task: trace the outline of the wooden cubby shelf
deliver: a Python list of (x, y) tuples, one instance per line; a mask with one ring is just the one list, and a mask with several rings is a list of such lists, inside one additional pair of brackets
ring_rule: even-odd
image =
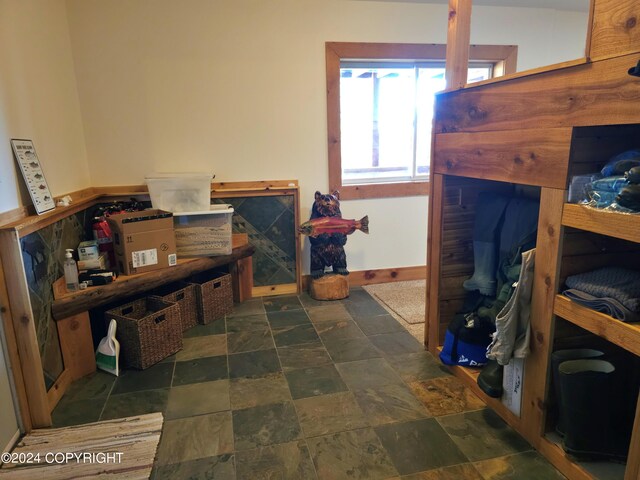
[(562, 225), (596, 233), (614, 237), (634, 242), (640, 243), (640, 214), (629, 214), (600, 210), (576, 204), (570, 204), (568, 203), (564, 205), (562, 217)]
[(636, 355), (640, 355), (640, 323), (625, 323), (610, 316), (582, 306), (561, 295), (557, 295), (554, 304), (554, 314), (599, 336), (619, 346)]

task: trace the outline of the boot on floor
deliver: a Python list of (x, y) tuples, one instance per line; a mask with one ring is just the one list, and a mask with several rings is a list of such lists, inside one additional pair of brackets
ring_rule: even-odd
[(563, 441), (563, 448), (569, 454), (581, 459), (625, 461), (628, 451), (630, 436), (617, 427), (616, 417), (622, 404), (620, 398), (625, 396), (617, 387), (616, 370), (613, 364), (607, 361), (596, 359), (582, 359), (562, 362), (559, 366), (559, 379), (562, 401), (560, 410), (565, 422), (565, 435)]

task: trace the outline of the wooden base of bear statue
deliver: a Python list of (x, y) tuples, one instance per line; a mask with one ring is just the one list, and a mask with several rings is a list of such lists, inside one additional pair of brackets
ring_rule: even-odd
[(311, 297), (316, 300), (338, 300), (343, 299), (349, 296), (349, 283), (347, 275), (333, 274), (327, 274), (317, 279), (311, 279), (309, 292)]

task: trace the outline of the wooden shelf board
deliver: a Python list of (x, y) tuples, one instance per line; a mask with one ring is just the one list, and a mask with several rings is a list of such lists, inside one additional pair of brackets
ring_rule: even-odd
[(240, 259), (251, 256), (254, 252), (254, 247), (247, 244), (233, 249), (233, 254), (213, 257), (202, 257), (179, 260), (176, 266), (135, 275), (121, 276), (113, 283), (97, 287), (93, 287), (75, 292), (66, 292), (65, 285), (58, 280), (54, 285), (54, 294), (55, 300), (52, 306), (52, 312), (54, 319), (59, 320), (90, 309), (104, 305), (124, 295), (130, 295), (149, 290), (173, 281), (180, 280), (192, 274), (230, 264)]
[(630, 241), (640, 243), (640, 215), (620, 213), (600, 210), (582, 205), (572, 204), (566, 203), (563, 208), (562, 225)]
[(554, 314), (599, 336), (637, 355), (640, 355), (640, 323), (626, 323), (599, 312), (587, 308), (580, 305), (561, 295), (557, 295), (554, 304)]

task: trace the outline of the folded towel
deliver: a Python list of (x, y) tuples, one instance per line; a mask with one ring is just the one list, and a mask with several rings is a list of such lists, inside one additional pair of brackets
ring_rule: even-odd
[(624, 306), (628, 310), (635, 313), (640, 313), (640, 272), (623, 268), (615, 267), (605, 267), (590, 272), (569, 276), (566, 281), (566, 284), (569, 289), (576, 290), (583, 292), (600, 299), (606, 298), (615, 300)]
[(612, 298), (598, 298), (581, 291), (574, 289), (564, 290), (563, 295), (575, 302), (586, 307), (609, 315), (616, 319), (626, 322), (635, 322), (640, 321), (640, 314), (631, 311), (626, 308), (619, 302)]

